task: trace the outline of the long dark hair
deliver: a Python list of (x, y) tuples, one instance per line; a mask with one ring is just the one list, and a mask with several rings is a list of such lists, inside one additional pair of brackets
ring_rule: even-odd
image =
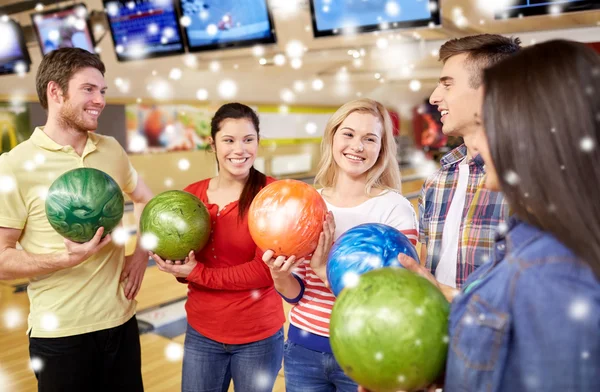
[(591, 267), (596, 276), (600, 277), (600, 56), (584, 44), (563, 40), (554, 40), (529, 47), (484, 71), (484, 97), (483, 119), (493, 161), (498, 173), (501, 188), (511, 208), (519, 218), (552, 234)]
[[(218, 109), (211, 121), (211, 134), (213, 141), (216, 140), (216, 135), (220, 130), (222, 122), (227, 119), (246, 119), (252, 123), (257, 133), (257, 137), (259, 137), (259, 119), (254, 110), (244, 104), (238, 103), (227, 103)], [(266, 176), (251, 166), (248, 177), (241, 193), (238, 206), (239, 212), (238, 216), (241, 221), (246, 214), (255, 196), (266, 184)]]

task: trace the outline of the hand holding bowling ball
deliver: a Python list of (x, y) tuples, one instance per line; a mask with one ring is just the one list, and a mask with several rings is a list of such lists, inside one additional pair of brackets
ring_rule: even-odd
[(335, 221), (332, 212), (327, 212), (326, 218), (323, 224), (323, 230), (320, 235), (318, 244), (310, 259), (310, 267), (321, 280), (328, 286), (327, 277), (327, 261), (330, 250), (333, 244), (335, 233)]
[(295, 180), (281, 180), (272, 183), (263, 188), (255, 197), (249, 209), (248, 216), (248, 224), (250, 233), (257, 246), (264, 251), (273, 250), (275, 256), (294, 256), (298, 259), (303, 258), (315, 251), (323, 225), (327, 211), (326, 205), (320, 194), (311, 185)]
[(274, 257), (274, 251), (268, 250), (263, 253), (262, 259), (267, 265), (270, 269), (271, 275), (274, 281), (284, 278), (288, 277), (292, 273), (294, 269), (305, 261), (304, 257), (299, 259), (292, 255), (291, 257), (280, 256)]
[(163, 260), (160, 256), (154, 253), (149, 252), (150, 257), (152, 257), (156, 264), (159, 270), (172, 274), (175, 278), (187, 278), (197, 265), (198, 261), (196, 260), (194, 251), (190, 251), (187, 256), (184, 260), (180, 261)]
[(75, 266), (81, 263), (99, 251), (111, 241), (111, 236), (107, 235), (103, 237), (104, 232), (104, 228), (100, 227), (96, 232), (94, 236), (90, 241), (83, 243), (74, 242), (66, 238), (64, 240), (65, 246), (67, 250), (67, 254), (66, 261), (60, 265), (60, 268), (67, 268)]
[(102, 236), (106, 236), (120, 223), (124, 210), (124, 198), (121, 190), (116, 182), (108, 174), (93, 168), (78, 168), (66, 172), (57, 178), (49, 188), (45, 203), (45, 209), (48, 221), (53, 228), (62, 236), (74, 242), (85, 243), (92, 239), (100, 227), (104, 228)]
[(211, 229), (209, 212), (201, 200), (194, 195), (183, 191), (174, 190), (161, 193), (150, 200), (143, 210), (140, 220), (140, 231), (142, 235), (142, 246), (156, 254), (163, 260), (184, 260), (189, 254), (190, 250), (198, 251), (203, 248), (208, 241)]
[(332, 311), (330, 325), (330, 340), (333, 353), (340, 366), (347, 375), (365, 388), (374, 392), (412, 391), (429, 386), (438, 379), (444, 370), (448, 346), (448, 326), (449, 304), (437, 287), (422, 277), (406, 269), (385, 267), (364, 273), (356, 286), (345, 288), (337, 298)]
[(399, 253), (406, 254), (414, 259), (419, 260), (415, 249), (406, 236), (396, 229), (387, 225), (375, 223), (367, 223), (352, 228), (341, 235), (334, 244), (330, 251), (327, 266), (327, 278), (332, 291), (337, 297), (346, 286), (352, 286), (358, 283), (360, 275), (371, 270), (388, 266), (403, 267), (398, 260)]

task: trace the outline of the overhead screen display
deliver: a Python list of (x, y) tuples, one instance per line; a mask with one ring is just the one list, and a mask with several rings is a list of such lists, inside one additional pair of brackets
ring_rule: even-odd
[(248, 46), (261, 43), (275, 43), (276, 39), (271, 15), (266, 0), (181, 0), (181, 9), (186, 21), (184, 29), (188, 45), (190, 51), (211, 50), (221, 48)]
[(105, 7), (118, 60), (124, 61), (166, 56), (184, 52), (184, 46), (178, 21), (179, 17), (175, 7), (174, 0), (130, 0), (122, 1), (104, 0)]
[(439, 1), (412, 0), (311, 0), (311, 11), (313, 22), (313, 32), (316, 37), (335, 35), (351, 32), (363, 32), (392, 29), (426, 26), (432, 24), (439, 25)]
[(496, 11), (495, 18), (500, 19), (550, 14), (565, 13), (590, 10), (596, 9), (600, 9), (600, 0), (509, 0), (505, 8)]
[(39, 13), (35, 13), (31, 15), (34, 29), (44, 55), (56, 49), (66, 47), (77, 47), (95, 54), (95, 43), (90, 28), (87, 8), (82, 4), (78, 4), (70, 7)]

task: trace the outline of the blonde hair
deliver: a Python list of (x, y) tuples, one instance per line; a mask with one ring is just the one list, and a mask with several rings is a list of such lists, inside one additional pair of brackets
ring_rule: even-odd
[(326, 126), (321, 144), (321, 157), (318, 171), (315, 178), (315, 183), (325, 188), (334, 186), (339, 168), (334, 159), (332, 151), (334, 135), (342, 123), (353, 112), (372, 114), (378, 119), (382, 127), (382, 139), (380, 152), (375, 164), (369, 169), (365, 186), (366, 195), (370, 195), (373, 188), (389, 189), (397, 192), (401, 192), (401, 176), (396, 156), (397, 148), (393, 135), (393, 127), (390, 115), (385, 107), (380, 103), (370, 99), (365, 98), (351, 101), (340, 107), (330, 118)]

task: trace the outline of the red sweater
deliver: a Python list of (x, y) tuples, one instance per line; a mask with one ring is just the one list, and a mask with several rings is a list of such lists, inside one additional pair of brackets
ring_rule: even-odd
[[(195, 256), (199, 262), (187, 278), (189, 285), (186, 307), (188, 322), (194, 329), (207, 338), (226, 344), (243, 344), (258, 341), (273, 335), (281, 328), (285, 320), (281, 298), (275, 290), (268, 266), (262, 260), (262, 251), (257, 248), (250, 235), (246, 216), (241, 223), (238, 219), (238, 201), (232, 202), (219, 211), (217, 205), (208, 203), (207, 190), (210, 178), (190, 185), (184, 189), (198, 197), (206, 204), (211, 217), (211, 234), (208, 244)], [(276, 180), (268, 177), (267, 184)]]

